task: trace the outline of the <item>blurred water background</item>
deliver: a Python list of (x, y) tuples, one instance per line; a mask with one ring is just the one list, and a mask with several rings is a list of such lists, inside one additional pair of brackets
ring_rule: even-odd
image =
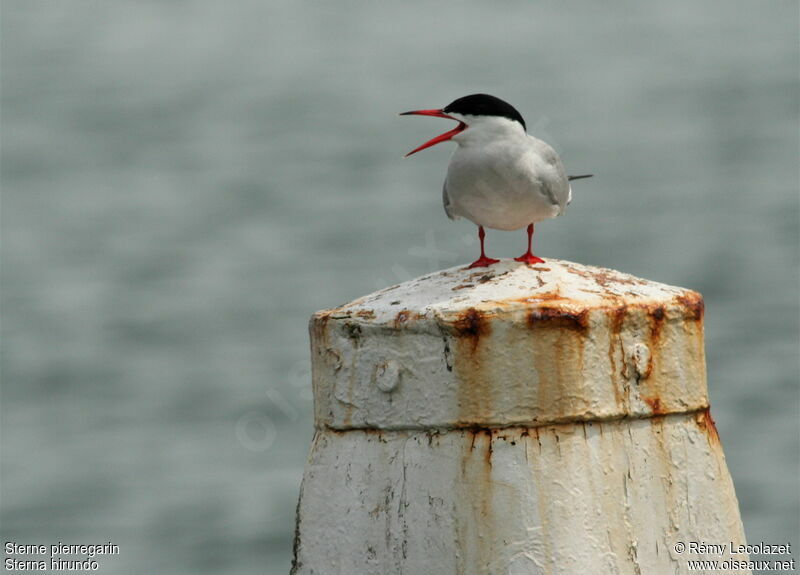
[[(519, 108), (531, 132), (555, 145), (571, 173), (595, 173), (595, 179), (577, 183), (568, 216), (537, 227), (537, 254), (619, 269), (649, 279), (700, 290), (706, 298), (706, 343), (711, 400), (738, 495), (749, 542), (800, 543), (798, 348), (798, 5), (796, 1), (496, 3), (209, 1), (2, 1), (2, 539), (30, 543), (114, 541), (122, 554), (101, 561), (101, 573), (279, 574), (288, 572), (299, 483), (313, 432), (306, 323), (312, 312), (439, 268), (469, 262), (478, 254), (474, 226), (445, 219), (439, 194), (451, 145), (442, 145), (403, 161), (402, 154), (451, 126), (442, 120), (396, 117), (403, 110), (440, 107), (467, 93), (489, 91)], [(524, 233), (489, 232), (490, 255), (512, 257), (524, 249)]]

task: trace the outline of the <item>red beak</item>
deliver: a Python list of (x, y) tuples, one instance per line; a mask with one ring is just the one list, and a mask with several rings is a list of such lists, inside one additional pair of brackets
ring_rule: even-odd
[(407, 157), (415, 153), (444, 141), (450, 140), (454, 136), (467, 128), (467, 125), (453, 117), (449, 116), (442, 111), (443, 110), (419, 110), (402, 113), (399, 115), (420, 115), (438, 117), (454, 120), (459, 122), (459, 125), (454, 129), (440, 135), (430, 140), (408, 153), (405, 157)]

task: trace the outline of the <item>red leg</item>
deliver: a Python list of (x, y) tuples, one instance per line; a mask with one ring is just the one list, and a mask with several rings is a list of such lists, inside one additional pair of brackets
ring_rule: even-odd
[(519, 257), (515, 258), (516, 261), (522, 262), (530, 265), (538, 263), (544, 263), (544, 260), (533, 255), (532, 250), (532, 237), (534, 233), (534, 224), (530, 223), (527, 229), (528, 239), (528, 248), (525, 254)]
[(488, 258), (485, 254), (484, 248), (484, 244), (485, 232), (483, 227), (479, 225), (479, 231), (478, 231), (481, 247), (481, 256), (466, 269), (478, 267), (487, 267), (500, 261), (498, 259)]

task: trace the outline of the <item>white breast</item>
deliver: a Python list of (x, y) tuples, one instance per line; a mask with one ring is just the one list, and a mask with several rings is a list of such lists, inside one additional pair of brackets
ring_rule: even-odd
[(570, 190), (564, 169), (555, 151), (545, 143), (527, 135), (518, 123), (519, 129), (505, 134), (473, 133), (471, 139), (472, 126), (454, 139), (459, 144), (451, 159), (445, 184), (445, 209), (450, 217), (463, 216), (478, 225), (501, 230), (516, 230), (532, 223), (560, 215), (566, 207)]

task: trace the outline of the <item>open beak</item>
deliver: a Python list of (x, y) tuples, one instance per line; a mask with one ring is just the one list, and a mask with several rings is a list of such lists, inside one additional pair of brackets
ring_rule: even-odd
[(440, 135), (430, 140), (408, 153), (405, 157), (407, 157), (419, 151), (445, 141), (449, 140), (454, 136), (467, 128), (467, 125), (453, 117), (446, 114), (441, 110), (419, 110), (402, 113), (399, 115), (420, 115), (437, 117), (451, 119), (459, 122), (459, 125), (454, 129)]

